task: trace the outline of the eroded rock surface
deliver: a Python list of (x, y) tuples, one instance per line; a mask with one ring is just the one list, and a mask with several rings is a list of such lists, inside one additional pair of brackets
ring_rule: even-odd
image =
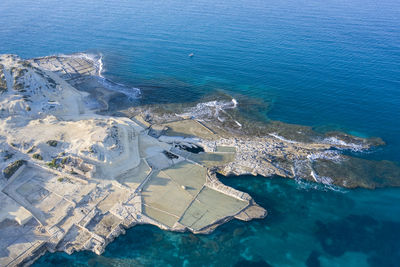
[[(284, 177), (307, 180), (328, 185), (374, 188), (384, 186), (400, 186), (399, 167), (393, 162), (373, 162), (346, 155), (342, 151), (364, 151), (384, 143), (379, 138), (363, 139), (340, 133), (317, 134), (308, 127), (272, 122), (266, 126), (256, 127), (245, 120), (238, 120), (235, 114), (238, 103), (234, 100), (199, 103), (178, 110), (174, 106), (162, 107), (135, 107), (128, 110), (110, 109), (110, 101), (116, 97), (130, 98), (137, 94), (136, 90), (111, 86), (110, 82), (101, 77), (101, 58), (79, 54), (68, 56), (54, 56), (25, 60), (13, 55), (0, 55), (0, 168), (2, 172), (0, 179), (0, 266), (11, 266), (28, 264), (47, 251), (63, 251), (70, 253), (80, 250), (91, 250), (99, 254), (103, 252), (106, 245), (128, 228), (138, 224), (152, 224), (166, 230), (209, 233), (219, 225), (234, 218), (246, 221), (267, 216), (266, 210), (256, 204), (249, 195), (224, 185), (216, 177), (217, 172), (227, 175), (250, 174), (268, 176), (278, 175)], [(110, 116), (110, 110), (121, 112), (128, 116)]]
[[(248, 174), (268, 177), (276, 175), (289, 178), (306, 180), (330, 186), (337, 186), (349, 188), (363, 187), (373, 189), (379, 187), (400, 186), (400, 167), (396, 163), (384, 160), (380, 161), (368, 160), (349, 155), (353, 152), (371, 152), (378, 146), (384, 145), (384, 141), (379, 138), (361, 138), (338, 132), (330, 132), (323, 134), (315, 132), (309, 127), (274, 122), (264, 125), (243, 125), (248, 122), (239, 122), (226, 110), (220, 108), (223, 104), (216, 105), (206, 104), (209, 110), (195, 113), (172, 113), (152, 107), (132, 108), (124, 112), (134, 119), (141, 122), (149, 128), (152, 135), (175, 146), (176, 153), (211, 167), (216, 171), (224, 175), (241, 175)], [(198, 155), (184, 151), (184, 146), (201, 148), (208, 153)], [(231, 109), (232, 104), (225, 102), (225, 106)], [(194, 107), (185, 109), (191, 111)]]
[[(0, 266), (11, 266), (28, 264), (47, 251), (63, 251), (70, 253), (80, 250), (91, 250), (99, 254), (103, 252), (106, 245), (128, 228), (138, 224), (152, 224), (166, 230), (208, 233), (222, 223), (234, 218), (245, 220), (266, 217), (266, 210), (256, 204), (250, 196), (220, 183), (214, 172), (209, 170), (208, 166), (174, 153), (172, 144), (150, 136), (149, 131), (140, 124), (128, 118), (99, 115), (99, 111), (107, 109), (107, 98), (115, 93), (105, 87), (95, 60), (83, 55), (76, 55), (68, 57), (47, 57), (26, 61), (12, 55), (2, 55), (0, 59), (0, 118), (0, 167), (3, 174), (0, 178)], [(92, 90), (77, 90), (76, 87), (88, 89), (88, 83), (93, 86)]]

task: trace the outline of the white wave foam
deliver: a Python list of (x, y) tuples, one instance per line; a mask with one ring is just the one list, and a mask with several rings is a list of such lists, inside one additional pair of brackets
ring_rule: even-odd
[(335, 162), (339, 162), (343, 160), (343, 156), (338, 151), (328, 150), (327, 151), (323, 151), (314, 153), (307, 156), (307, 160), (308, 158), (311, 162), (312, 161), (319, 159), (324, 159), (329, 160)]
[[(176, 114), (177, 116), (186, 117), (199, 118), (197, 119), (206, 118), (212, 118), (210, 117), (216, 118), (222, 122), (225, 120), (223, 118), (219, 116), (222, 112), (226, 114), (225, 110), (229, 109), (233, 109), (236, 108), (238, 103), (236, 99), (233, 98), (231, 101), (217, 101), (217, 100), (206, 102), (199, 103), (194, 107), (190, 108), (185, 112), (180, 114)], [(237, 124), (241, 126), (239, 122)]]
[(97, 54), (85, 53), (76, 53), (72, 54), (61, 54), (57, 55), (57, 56), (69, 58), (80, 58), (85, 59), (91, 62), (93, 62), (92, 63), (96, 70), (96, 75), (103, 78), (102, 73), (104, 70), (103, 60), (103, 56), (101, 53)]
[(84, 58), (92, 63), (96, 70), (96, 74), (103, 86), (109, 90), (119, 92), (124, 94), (130, 99), (128, 100), (133, 100), (139, 98), (141, 94), (140, 88), (131, 87), (118, 83), (112, 81), (108, 79), (103, 76), (104, 69), (103, 56), (100, 52), (100, 54), (80, 53), (68, 55), (61, 55), (59, 56), (67, 57)]
[(308, 191), (310, 190), (327, 191), (333, 191), (342, 193), (346, 193), (349, 191), (344, 188), (336, 186), (337, 185), (330, 184), (316, 183), (307, 181), (300, 178), (296, 178), (295, 180), (297, 185), (297, 189), (300, 190), (304, 190)]
[[(330, 190), (341, 192), (346, 192), (344, 189), (333, 184), (333, 179), (329, 177), (325, 176), (320, 176), (313, 170), (312, 166), (312, 162), (317, 159), (326, 159), (331, 161), (338, 162), (343, 160), (342, 155), (337, 151), (321, 151), (323, 152), (318, 152), (311, 155), (307, 156), (307, 159), (295, 160), (294, 163), (294, 168), (292, 168), (292, 171), (299, 189), (309, 190), (310, 189), (321, 190), (325, 191)], [(311, 176), (315, 182), (306, 181), (301, 177), (308, 176), (307, 173)]]
[(332, 178), (325, 176), (320, 176), (316, 173), (315, 172), (313, 169), (310, 174), (312, 178), (316, 181), (314, 182), (321, 183), (327, 185), (332, 185), (333, 180), (332, 179)]
[[(338, 149), (348, 149), (357, 152), (365, 151), (366, 147), (361, 144), (351, 143), (347, 143), (344, 141), (336, 137), (329, 137), (321, 140), (316, 140), (318, 143), (318, 141), (322, 143), (329, 144), (337, 148)], [(275, 133), (269, 133), (269, 135), (283, 141), (290, 143), (299, 143), (299, 142), (287, 139)]]
[(140, 89), (139, 88), (131, 87), (126, 86), (122, 84), (116, 83), (107, 79), (102, 79), (102, 82), (103, 86), (110, 90), (122, 93), (126, 95), (131, 101), (140, 97), (141, 93)]
[(334, 146), (340, 146), (336, 148), (343, 149), (349, 149), (355, 152), (359, 152), (364, 150), (366, 149), (363, 145), (359, 144), (351, 143), (347, 143), (344, 141), (335, 137), (327, 137), (329, 138), (324, 138), (322, 141), (323, 143), (330, 144)]
[(233, 97), (232, 102), (234, 106), (234, 108), (236, 108), (238, 103), (236, 99), (235, 100)]
[(299, 143), (296, 141), (290, 140), (280, 136), (274, 133), (269, 133), (269, 135), (278, 139), (282, 141), (284, 141), (290, 143)]

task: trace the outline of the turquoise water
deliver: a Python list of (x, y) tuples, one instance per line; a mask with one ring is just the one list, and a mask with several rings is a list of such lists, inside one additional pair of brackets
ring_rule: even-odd
[[(220, 227), (211, 235), (197, 235), (166, 232), (152, 226), (136, 226), (110, 244), (102, 256), (87, 252), (80, 252), (69, 256), (64, 253), (49, 254), (39, 259), (35, 266), (143, 266), (235, 266), (267, 266), (266, 263), (275, 266), (397, 266), (400, 258), (400, 204), (400, 189), (374, 190), (357, 190), (338, 192), (313, 189), (307, 184), (301, 185), (292, 180), (242, 176), (222, 179), (224, 183), (250, 193), (258, 203), (268, 209), (269, 215), (266, 219), (248, 222), (232, 221)], [(248, 265), (251, 263), (260, 265)]]
[[(106, 70), (105, 75), (117, 81), (141, 88), (144, 92), (142, 102), (156, 102), (191, 101), (217, 89), (258, 99), (269, 107), (261, 110), (259, 115), (288, 122), (326, 128), (340, 129), (366, 136), (380, 136), (389, 144), (385, 150), (379, 151), (376, 157), (400, 161), (400, 140), (398, 136), (400, 130), (400, 2), (393, 0), (376, 1), (372, 0), (272, 0), (268, 1), (250, 0), (213, 1), (209, 0), (187, 1), (180, 0), (154, 1), (118, 0), (57, 1), (1, 0), (0, 5), (0, 53), (15, 53), (27, 58), (52, 54), (86, 51), (103, 53)], [(188, 54), (193, 52), (195, 56), (189, 59)]]
[[(239, 100), (239, 107), (250, 116), (260, 119), (271, 119), (312, 126), (318, 129), (338, 129), (358, 135), (382, 137), (389, 145), (363, 157), (400, 161), (400, 30), (400, 2), (393, 0), (374, 1), (370, 0), (291, 0), (171, 1), (146, 1), (124, 0), (109, 1), (1, 0), (0, 5), (0, 53), (14, 53), (26, 58), (55, 54), (64, 54), (84, 51), (102, 54), (105, 66), (104, 75), (112, 80), (142, 89), (141, 104), (196, 101), (221, 89)], [(370, 265), (391, 266), (394, 260), (399, 260), (399, 191), (394, 189), (370, 191), (357, 190), (344, 193), (301, 188), (293, 181), (242, 177), (223, 180), (233, 186), (251, 192), (271, 213), (267, 219), (248, 223), (232, 222), (220, 228), (213, 235), (193, 237), (189, 234), (165, 233), (153, 227), (141, 226), (133, 229), (110, 245), (101, 258), (89, 253), (79, 253), (69, 256), (59, 253), (43, 257), (38, 264), (57, 262), (62, 265), (89, 261), (93, 265), (130, 265), (134, 259), (144, 264), (230, 265), (244, 259), (256, 261), (263, 260), (273, 265), (304, 265), (311, 254), (309, 266), (318, 261), (324, 266), (339, 265), (362, 266), (363, 261)], [(262, 103), (258, 109), (249, 111), (240, 105), (240, 98), (249, 98)], [(190, 59), (188, 53), (195, 53)]]

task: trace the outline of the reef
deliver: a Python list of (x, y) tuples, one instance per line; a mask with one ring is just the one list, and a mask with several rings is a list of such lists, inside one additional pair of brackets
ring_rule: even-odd
[(99, 114), (107, 109), (109, 98), (122, 93), (110, 89), (110, 82), (101, 77), (98, 61), (83, 54), (69, 56), (56, 56), (25, 60), (13, 55), (2, 55), (0, 59), (2, 92), (0, 96), (0, 168), (2, 172), (0, 179), (0, 266), (28, 265), (45, 252), (90, 250), (98, 254), (102, 253), (107, 245), (127, 229), (138, 224), (151, 224), (165, 230), (199, 233), (209, 233), (219, 225), (235, 218), (246, 221), (256, 218), (264, 218), (268, 213), (247, 194), (223, 185), (209, 166), (178, 154), (176, 146), (152, 136), (152, 132), (140, 123), (125, 117), (118, 117)]
[(341, 133), (318, 134), (310, 128), (273, 122), (257, 127), (235, 116), (238, 102), (234, 99), (193, 104), (179, 108), (168, 105), (148, 106), (127, 105), (116, 108), (111, 106), (115, 99), (133, 99), (139, 96), (139, 89), (123, 87), (102, 77), (101, 57), (83, 54), (53, 56), (24, 60), (14, 55), (0, 55), (0, 167), (2, 174), (0, 181), (0, 266), (28, 265), (45, 252), (90, 250), (100, 255), (107, 245), (127, 229), (139, 224), (151, 224), (165, 230), (199, 233), (209, 233), (222, 224), (233, 219), (246, 221), (267, 216), (267, 211), (258, 205), (250, 195), (222, 184), (216, 174), (232, 175), (253, 174), (267, 177), (276, 175), (294, 179), (305, 179), (328, 186), (365, 187), (399, 186), (399, 168), (393, 162), (373, 162), (346, 155), (342, 151), (365, 151), (384, 144), (379, 138), (364, 139)]
[[(330, 132), (320, 133), (307, 126), (296, 125), (275, 121), (264, 123), (249, 120), (237, 114), (236, 107), (237, 103), (236, 99), (226, 100), (205, 102), (188, 106), (168, 105), (164, 107), (150, 105), (131, 108), (122, 111), (127, 116), (141, 123), (149, 129), (151, 135), (173, 145), (175, 153), (206, 165), (214, 171), (226, 176), (233, 175), (260, 175), (266, 177), (277, 176), (299, 180), (305, 180), (321, 184), (331, 189), (335, 187), (355, 188), (359, 187), (371, 189), (383, 187), (393, 187), (400, 186), (400, 168), (397, 163), (385, 160), (376, 161), (360, 158), (355, 154), (366, 153), (372, 153), (378, 147), (385, 145), (384, 141), (379, 137), (361, 138), (341, 132)], [(181, 147), (200, 149), (207, 153), (189, 153)]]

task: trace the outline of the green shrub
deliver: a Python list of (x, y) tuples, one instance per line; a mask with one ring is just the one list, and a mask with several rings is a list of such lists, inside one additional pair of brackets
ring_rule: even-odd
[(26, 161), (24, 160), (17, 160), (6, 167), (3, 171), (4, 177), (7, 179), (9, 179), (20, 167), (26, 163)]
[(21, 65), (27, 68), (29, 67), (30, 69), (32, 67), (31, 63), (27, 61), (24, 61), (20, 64), (23, 64)]
[(1, 94), (7, 91), (7, 85), (4, 73), (4, 65), (0, 64), (0, 94)]
[(32, 153), (36, 147), (34, 146), (33, 146), (26, 152), (28, 153)]
[(52, 168), (56, 169), (60, 167), (60, 166), (57, 162), (57, 158), (54, 158), (52, 161), (47, 163), (47, 167), (48, 165), (51, 169)]
[(40, 160), (43, 160), (43, 157), (39, 154), (36, 153), (32, 155), (32, 158)]
[(56, 147), (58, 143), (56, 140), (50, 140), (46, 142), (49, 146)]

